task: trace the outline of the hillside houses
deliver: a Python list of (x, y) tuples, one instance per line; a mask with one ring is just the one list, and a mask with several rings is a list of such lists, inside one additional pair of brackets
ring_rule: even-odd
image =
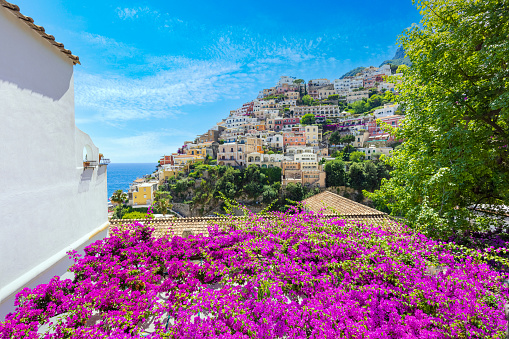
[[(390, 142), (395, 141), (393, 136), (382, 128), (384, 124), (397, 127), (404, 116), (400, 115), (398, 104), (389, 102), (365, 114), (356, 114), (344, 109), (345, 105), (364, 99), (368, 99), (373, 90), (394, 91), (394, 85), (386, 81), (391, 75), (390, 66), (368, 67), (354, 76), (334, 80), (324, 79), (313, 79), (307, 82), (288, 76), (282, 76), (273, 88), (263, 89), (255, 99), (230, 112), (223, 120), (193, 141), (189, 141), (175, 153), (160, 158), (159, 183), (163, 182), (180, 171), (185, 171), (191, 164), (201, 161), (215, 161), (219, 165), (226, 165), (238, 168), (254, 165), (265, 168), (278, 167), (282, 169), (282, 184), (297, 183), (310, 187), (325, 187), (325, 173), (322, 166), (323, 162), (330, 160), (329, 153), (328, 135), (337, 131), (342, 136), (351, 135), (355, 137), (350, 145), (364, 153), (366, 159), (371, 159), (374, 154), (391, 154)], [(307, 125), (301, 124), (301, 118), (308, 114), (315, 116), (315, 124)], [(302, 98), (305, 94), (315, 99), (310, 105), (302, 105)], [(329, 100), (330, 95), (339, 95), (333, 100)]]

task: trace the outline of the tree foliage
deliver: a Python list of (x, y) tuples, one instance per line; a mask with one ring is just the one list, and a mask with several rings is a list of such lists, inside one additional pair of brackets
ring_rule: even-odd
[(362, 162), (365, 158), (365, 153), (363, 152), (357, 151), (353, 151), (355, 152), (350, 153), (350, 161), (355, 162)]
[(299, 201), (303, 200), (306, 191), (305, 187), (302, 186), (300, 182), (298, 183), (288, 183), (286, 186), (286, 197), (291, 200), (295, 201)]
[(110, 199), (112, 203), (118, 205), (124, 203), (128, 200), (128, 197), (126, 193), (125, 194), (122, 190), (118, 190), (114, 192)]
[(329, 161), (325, 163), (324, 170), (326, 174), (326, 184), (328, 187), (341, 186), (345, 186), (345, 163), (341, 160), (337, 160)]
[(309, 95), (304, 95), (301, 100), (302, 100), (303, 104), (307, 106), (311, 106), (316, 101)]
[(305, 114), (301, 119), (300, 123), (304, 125), (310, 125), (315, 123), (315, 116), (313, 114), (309, 113), (310, 114)]
[(361, 190), (365, 188), (366, 188), (365, 172), (363, 164), (357, 163), (352, 163), (349, 168), (348, 174), (349, 180), (349, 185), (353, 188), (360, 191)]
[(385, 182), (373, 198), (383, 202), (396, 214), (402, 215), (433, 237), (444, 237), (470, 230), (486, 230), (496, 219), (476, 216), (471, 208), (483, 204), (485, 208), (494, 208), (503, 204), (509, 204), (509, 161), (508, 157), (509, 133), (509, 75), (508, 71), (509, 55), (509, 45), (506, 40), (509, 35), (509, 4), (507, 0), (497, 1), (465, 1), (436, 0), (432, 1), (417, 1), (417, 6), (423, 16), (420, 25), (414, 25), (399, 38), (413, 65), (405, 70), (399, 89), (401, 102), (405, 105), (406, 117), (401, 127), (394, 131), (396, 138), (406, 140), (388, 161), (394, 168), (391, 179)]
[(337, 145), (341, 143), (341, 137), (338, 131), (335, 131), (330, 135), (329, 139), (329, 143), (335, 145)]

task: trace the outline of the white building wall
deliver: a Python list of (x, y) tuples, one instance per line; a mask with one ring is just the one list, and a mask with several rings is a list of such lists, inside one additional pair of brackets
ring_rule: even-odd
[(71, 60), (7, 10), (0, 6), (0, 110), (0, 132), (2, 143), (0, 150), (2, 161), (0, 169), (0, 185), (2, 192), (0, 196), (0, 259), (0, 319), (13, 310), (13, 297), (22, 287), (34, 287), (55, 275), (63, 275), (70, 264), (65, 252), (70, 250), (83, 248), (89, 242), (105, 236), (108, 227), (106, 166), (83, 170), (83, 148), (87, 146), (90, 160), (98, 160), (98, 151), (88, 135), (75, 127), (74, 106), (73, 65)]

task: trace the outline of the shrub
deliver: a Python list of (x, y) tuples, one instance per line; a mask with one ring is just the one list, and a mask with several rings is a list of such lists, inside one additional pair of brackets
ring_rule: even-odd
[(146, 219), (148, 214), (140, 212), (136, 211), (132, 211), (134, 212), (130, 212), (123, 215), (122, 219)]
[(250, 215), (244, 220), (233, 219), (209, 229), (209, 235), (171, 236), (155, 237), (150, 227), (135, 223), (112, 229), (109, 237), (88, 246), (83, 257), (70, 253), (76, 262), (69, 270), (75, 274), (75, 280), (54, 278), (47, 284), (24, 290), (17, 295), (17, 308), (0, 326), (0, 333), (6, 338), (32, 338), (46, 335), (37, 333), (39, 327), (53, 321), (51, 338), (141, 338), (151, 318), (155, 320), (150, 338), (444, 338), (503, 338), (505, 333), (504, 305), (509, 298), (509, 290), (504, 281), (508, 275), (494, 271), (487, 263), (494, 256), (431, 240), (402, 226), (391, 228), (346, 221), (339, 218), (327, 219), (314, 213), (278, 213), (276, 219)]

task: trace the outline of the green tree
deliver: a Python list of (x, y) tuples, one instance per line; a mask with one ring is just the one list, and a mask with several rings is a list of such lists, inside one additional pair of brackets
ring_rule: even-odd
[(157, 191), (155, 194), (154, 204), (156, 209), (158, 213), (160, 213), (164, 215), (167, 214), (168, 210), (172, 208), (173, 206), (174, 205), (169, 202), (172, 200), (172, 196), (168, 192), (162, 191)]
[(300, 123), (304, 125), (310, 125), (315, 123), (315, 116), (312, 114), (305, 114), (301, 119)]
[(305, 188), (300, 184), (302, 183), (288, 183), (286, 187), (286, 198), (287, 198), (293, 201), (297, 201), (297, 202), (302, 200), (305, 194)]
[(328, 100), (338, 100), (339, 96), (339, 94), (333, 94), (328, 96)]
[(402, 65), (398, 66), (398, 67), (396, 71), (396, 73), (405, 73), (408, 69), (409, 67), (406, 65)]
[(355, 141), (355, 136), (350, 134), (348, 134), (341, 138), (341, 143), (349, 144)]
[(125, 203), (128, 199), (128, 197), (126, 193), (122, 193), (124, 192), (122, 190), (118, 190), (114, 192), (110, 199), (110, 200), (113, 204), (118, 205)]
[(216, 196), (221, 192), (228, 198), (233, 199), (237, 193), (238, 187), (236, 183), (238, 181), (236, 177), (240, 174), (240, 171), (236, 170), (229, 166), (222, 166), (225, 167), (223, 174), (216, 182), (215, 189)]
[(374, 163), (370, 161), (366, 161), (365, 163), (364, 161), (365, 184), (365, 189), (372, 191), (377, 188), (378, 188), (379, 184), (379, 180), (378, 175), (377, 168), (374, 164)]
[(309, 95), (304, 95), (301, 100), (302, 100), (303, 104), (307, 106), (311, 106), (314, 102), (314, 99)]
[(338, 159), (337, 160), (329, 161), (325, 163), (324, 170), (326, 174), (326, 187), (340, 186), (344, 186), (346, 177), (345, 164), (342, 160)]
[(350, 154), (356, 150), (354, 147), (348, 144), (343, 148), (341, 152), (343, 160), (346, 161), (350, 161)]
[(335, 145), (337, 145), (341, 143), (341, 139), (342, 139), (338, 131), (334, 131), (330, 136), (329, 139), (329, 143)]
[(368, 103), (370, 107), (370, 109), (377, 107), (382, 105), (383, 97), (377, 94), (375, 94), (368, 99)]
[(293, 81), (293, 83), (298, 84), (300, 84), (304, 82), (304, 80), (302, 79), (297, 79)]
[(262, 194), (263, 190), (263, 184), (267, 182), (265, 175), (261, 172), (259, 167), (256, 165), (249, 165), (244, 171), (244, 186), (243, 190), (251, 197), (255, 198)]
[(264, 203), (268, 204), (272, 202), (278, 198), (279, 194), (279, 190), (281, 186), (282, 185), (278, 182), (272, 185), (264, 185), (263, 187), (263, 191), (262, 195)]
[(282, 172), (281, 168), (277, 167), (272, 167), (268, 168), (261, 168), (261, 172), (264, 174), (267, 179), (269, 184), (277, 183), (281, 183), (281, 176)]
[(359, 114), (367, 112), (370, 108), (369, 104), (366, 99), (361, 99), (363, 100), (359, 100), (352, 103), (351, 106), (354, 111), (355, 114)]
[(349, 168), (348, 173), (348, 178), (350, 187), (360, 191), (365, 188), (366, 188), (366, 184), (364, 167), (362, 164), (358, 163), (352, 163)]
[(355, 152), (350, 153), (350, 161), (355, 162), (362, 162), (365, 158), (365, 153), (363, 152), (357, 151), (353, 151)]
[(399, 39), (413, 65), (405, 70), (399, 87), (400, 100), (405, 106), (405, 122), (400, 128), (391, 130), (397, 138), (406, 140), (390, 157), (385, 158), (394, 169), (389, 180), (383, 183), (381, 189), (373, 194), (373, 198), (386, 204), (394, 214), (402, 215), (428, 235), (439, 238), (474, 230), (484, 231), (496, 223), (495, 218), (480, 218), (470, 209), (484, 203), (484, 208), (497, 209), (501, 204), (509, 205), (509, 90), (508, 63), (509, 47), (507, 40), (509, 33), (508, 1), (464, 1), (444, 0), (420, 1), (416, 3), (423, 16), (420, 25), (413, 25)]
[(393, 92), (391, 91), (385, 91), (382, 102), (383, 104), (392, 102), (396, 101), (396, 98)]

